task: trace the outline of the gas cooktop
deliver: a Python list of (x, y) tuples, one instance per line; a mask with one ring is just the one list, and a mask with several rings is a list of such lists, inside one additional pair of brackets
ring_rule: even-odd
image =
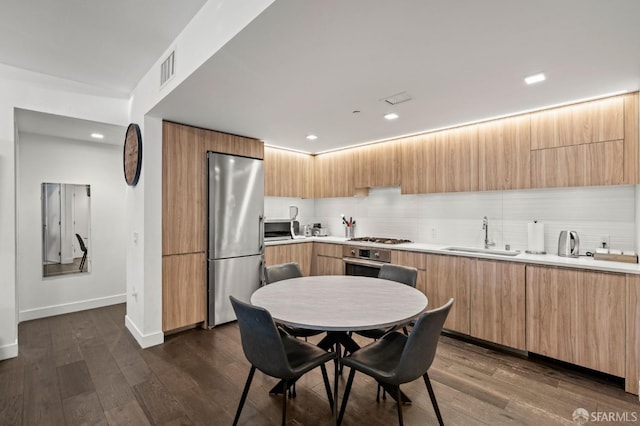
[(384, 244), (392, 244), (411, 243), (412, 241), (404, 239), (398, 239), (382, 237), (361, 237), (357, 238), (352, 238), (348, 241), (361, 242), (368, 242)]

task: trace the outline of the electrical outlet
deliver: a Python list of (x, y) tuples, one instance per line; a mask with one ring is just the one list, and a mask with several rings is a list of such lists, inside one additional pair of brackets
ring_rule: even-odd
[(608, 235), (604, 235), (600, 237), (600, 248), (610, 248), (610, 236)]
[(433, 240), (437, 239), (437, 230), (436, 228), (432, 228), (431, 231), (431, 237)]

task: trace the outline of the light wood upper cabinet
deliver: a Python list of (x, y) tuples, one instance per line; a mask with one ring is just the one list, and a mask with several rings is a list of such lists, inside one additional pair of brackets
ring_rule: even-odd
[(612, 97), (543, 111), (531, 114), (531, 146), (533, 150), (617, 140), (624, 139), (624, 97)]
[(427, 255), (426, 282), (426, 295), (428, 299), (429, 309), (433, 309), (443, 305), (451, 298), (456, 299), (445, 323), (444, 328), (466, 334), (470, 333), (469, 314), (469, 295), (472, 272), (473, 260), (469, 258), (443, 255)]
[(636, 183), (640, 183), (640, 175), (638, 171), (639, 152), (638, 148), (639, 140), (639, 94), (637, 92), (624, 95), (624, 182), (628, 184)]
[(314, 190), (315, 198), (349, 197), (354, 195), (354, 176), (353, 172), (354, 166), (354, 150), (342, 150), (315, 156), (313, 161), (314, 181)]
[(398, 186), (400, 183), (400, 176), (398, 163), (400, 158), (399, 147), (399, 141), (389, 141), (391, 142), (378, 143), (357, 148), (353, 150), (353, 154), (355, 170), (354, 177), (354, 188), (360, 188)]
[(185, 253), (204, 252), (206, 248), (206, 209), (204, 193), (206, 189), (206, 159), (200, 135), (201, 130), (191, 127), (163, 121), (162, 172), (162, 255)]
[(478, 166), (479, 190), (496, 190), (525, 189), (530, 187), (530, 175), (529, 171), (530, 161), (530, 117), (525, 115), (479, 124), (479, 139)]
[(300, 267), (304, 277), (311, 275), (312, 257), (312, 249), (313, 243), (291, 243), (289, 244), (285, 244), (269, 246), (265, 246), (265, 266), (269, 266), (286, 263), (293, 262), (297, 263)]
[(527, 278), (526, 299), (527, 350), (617, 376), (625, 377), (625, 318), (626, 280), (624, 275), (528, 265), (526, 271)]
[(260, 159), (264, 158), (264, 145), (262, 141), (255, 139), (210, 130), (197, 128), (196, 131), (198, 136), (202, 141), (202, 146), (205, 153), (209, 151)]
[(435, 134), (425, 134), (400, 140), (400, 177), (401, 193), (406, 194), (431, 193), (436, 191), (436, 161)]
[(624, 183), (624, 144), (622, 140), (588, 144), (557, 148), (531, 151), (531, 188), (603, 185), (618, 185)]
[(295, 197), (300, 198), (313, 198), (313, 156), (306, 154), (293, 152), (269, 147), (264, 147), (264, 154), (265, 196)]
[(478, 126), (465, 126), (435, 133), (436, 143), (436, 192), (455, 192), (478, 191)]
[(470, 332), (471, 336), (517, 349), (524, 350), (526, 345), (525, 336), (525, 264), (493, 261), (476, 259), (475, 264), (474, 278), (470, 287)]
[(205, 321), (206, 317), (206, 259), (204, 253), (194, 253), (162, 257), (162, 293), (163, 313), (162, 318), (164, 332)]

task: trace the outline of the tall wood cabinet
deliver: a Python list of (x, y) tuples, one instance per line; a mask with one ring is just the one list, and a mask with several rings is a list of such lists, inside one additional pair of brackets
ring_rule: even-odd
[(264, 154), (265, 196), (293, 197), (300, 198), (313, 198), (313, 183), (314, 179), (313, 168), (313, 158), (311, 155), (300, 153), (269, 147), (264, 147)]
[(626, 275), (528, 265), (526, 273), (527, 279), (526, 300), (527, 350), (620, 377), (625, 377), (625, 321)]
[(207, 151), (211, 151), (257, 158), (263, 158), (263, 147), (262, 142), (252, 139), (164, 121), (163, 126), (162, 159), (162, 251), (163, 331), (168, 331), (205, 321), (206, 317), (206, 250), (207, 240), (206, 207)]

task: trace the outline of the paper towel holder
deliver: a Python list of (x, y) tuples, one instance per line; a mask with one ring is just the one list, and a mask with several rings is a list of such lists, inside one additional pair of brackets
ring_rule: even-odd
[[(542, 250), (543, 251), (537, 251), (525, 250), (525, 253), (529, 254), (540, 255), (545, 255), (547, 254), (546, 251)], [(533, 223), (537, 223), (539, 221), (535, 220), (534, 219)]]

